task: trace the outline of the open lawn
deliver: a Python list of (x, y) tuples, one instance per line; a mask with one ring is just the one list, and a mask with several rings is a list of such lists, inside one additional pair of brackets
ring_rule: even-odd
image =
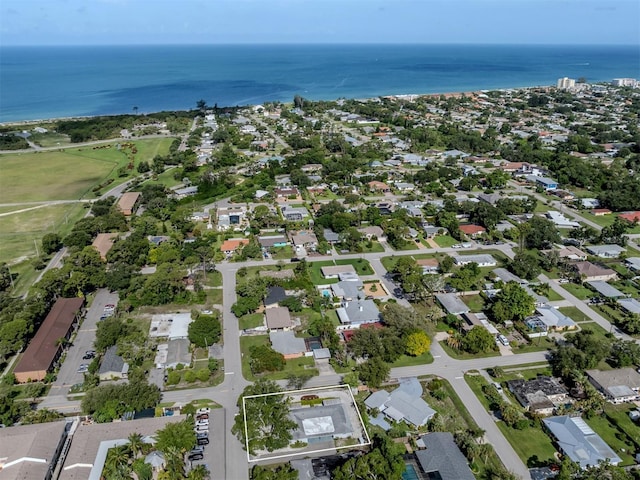
[(352, 259), (336, 260), (335, 263), (337, 265), (353, 265), (358, 275), (372, 275), (375, 273), (373, 269), (367, 260), (361, 258), (359, 259)]
[(504, 422), (501, 421), (496, 424), (523, 462), (527, 464), (528, 460), (537, 457), (538, 461), (544, 462), (553, 461), (556, 451), (551, 439), (541, 428), (531, 427), (520, 430), (508, 427)]
[(632, 452), (637, 448), (623, 429), (619, 429), (610, 422), (606, 415), (589, 418), (583, 417), (586, 422), (618, 455), (623, 461), (622, 465), (631, 465), (635, 464), (632, 455), (628, 452)]
[[(38, 250), (38, 254), (42, 254), (41, 241), (43, 234), (57, 232), (64, 236), (69, 232), (75, 222), (81, 218), (86, 212), (81, 203), (70, 203), (46, 206), (0, 217), (0, 262), (8, 262), (23, 257), (36, 258), (36, 247)], [(15, 207), (14, 211), (22, 209), (19, 207)]]
[(450, 247), (461, 242), (448, 235), (438, 235), (434, 237), (434, 241), (441, 247)]
[(154, 175), (152, 178), (142, 183), (145, 184), (163, 185), (169, 188), (173, 187), (182, 183), (182, 179), (178, 179), (174, 178), (175, 168), (170, 168), (158, 175)]
[(430, 352), (427, 352), (422, 355), (418, 356), (413, 356), (403, 355), (397, 360), (391, 364), (391, 368), (411, 366), (429, 364), (433, 362), (433, 358)]
[(51, 131), (46, 133), (32, 133), (29, 140), (38, 145), (45, 148), (50, 147), (62, 146), (66, 146), (70, 145), (70, 137), (67, 135)]
[(272, 248), (272, 258), (276, 260), (287, 260), (293, 257), (293, 248), (290, 246), (283, 246), (285, 247)]
[(559, 311), (573, 320), (577, 322), (584, 322), (591, 321), (591, 319), (576, 307), (560, 307)]
[[(111, 186), (120, 183), (117, 173), (119, 167), (127, 165), (128, 161), (127, 155), (122, 151), (118, 151), (114, 142), (110, 148), (95, 149), (90, 147), (71, 148), (59, 151), (35, 152), (0, 155), (0, 203), (9, 203), (87, 198), (94, 198), (90, 189), (108, 178), (115, 179)], [(172, 139), (152, 139), (133, 141), (138, 151), (135, 156), (135, 163), (144, 160), (151, 161), (156, 154), (167, 154)]]
[(239, 328), (243, 330), (255, 328), (264, 324), (264, 315), (261, 313), (253, 313), (255, 314), (250, 314), (242, 316), (238, 319), (239, 323)]
[(584, 300), (596, 296), (595, 292), (586, 287), (572, 283), (566, 283), (562, 285), (562, 289), (563, 288), (578, 298)]
[(301, 375), (302, 374), (310, 374), (314, 376), (318, 375), (318, 370), (313, 367), (314, 361), (312, 357), (303, 357), (286, 361), (285, 369), (281, 371), (255, 376), (251, 371), (249, 363), (250, 356), (249, 351), (252, 345), (268, 345), (270, 344), (268, 335), (259, 335), (257, 336), (241, 336), (240, 341), (241, 351), (243, 355), (242, 360), (242, 374), (248, 380), (253, 381), (257, 378), (267, 378), (273, 380), (280, 380), (285, 379), (291, 374)]
[(485, 303), (483, 298), (479, 295), (466, 295), (459, 298), (470, 308), (472, 312), (482, 312), (484, 308)]

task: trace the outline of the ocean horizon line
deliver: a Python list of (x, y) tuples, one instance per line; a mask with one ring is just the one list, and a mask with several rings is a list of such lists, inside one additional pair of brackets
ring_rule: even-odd
[(254, 48), (258, 47), (287, 46), (317, 46), (321, 47), (342, 46), (434, 46), (501, 47), (531, 47), (535, 48), (546, 47), (583, 47), (587, 48), (602, 47), (631, 47), (638, 48), (638, 44), (634, 43), (538, 43), (476, 42), (471, 43), (467, 42), (262, 42), (258, 43), (252, 42), (231, 42), (227, 43), (107, 43), (85, 44), (8, 44), (0, 45), (0, 49), (7, 48), (49, 48), (70, 47), (81, 48), (104, 47), (219, 47), (247, 46)]

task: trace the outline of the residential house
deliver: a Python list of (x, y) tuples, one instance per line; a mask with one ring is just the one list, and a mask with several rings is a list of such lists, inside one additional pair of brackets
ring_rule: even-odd
[(439, 294), (434, 295), (438, 301), (447, 313), (451, 314), (458, 315), (466, 313), (470, 311), (469, 307), (463, 302), (462, 302), (458, 296), (452, 293), (443, 293)]
[(605, 282), (600, 280), (594, 281), (587, 281), (588, 285), (598, 292), (601, 295), (607, 298), (618, 298), (625, 297), (626, 294)]
[(373, 191), (375, 191), (383, 193), (390, 193), (391, 191), (390, 187), (385, 183), (384, 182), (376, 181), (371, 181), (367, 183), (368, 187)]
[(108, 348), (102, 359), (98, 373), (100, 380), (102, 381), (127, 378), (129, 367), (128, 363), (124, 362), (123, 358), (116, 354), (117, 347), (115, 345)]
[(304, 356), (307, 351), (305, 340), (302, 338), (296, 337), (294, 332), (290, 330), (282, 331), (275, 331), (271, 330), (269, 334), (271, 344), (273, 349), (284, 356), (285, 360), (297, 358)]
[(591, 214), (595, 216), (602, 216), (609, 215), (613, 213), (612, 211), (606, 208), (600, 208), (596, 209), (592, 209), (591, 211)]
[(279, 187), (274, 189), (274, 195), (278, 198), (284, 198), (295, 197), (297, 198), (300, 194), (299, 190), (295, 187)]
[(267, 294), (264, 300), (264, 304), (265, 308), (269, 308), (278, 307), (279, 303), (287, 299), (288, 297), (284, 288), (279, 286), (271, 286), (268, 290)]
[(587, 261), (574, 263), (572, 266), (573, 269), (579, 277), (585, 281), (608, 281), (617, 278), (617, 273), (611, 269), (602, 267)]
[(377, 226), (370, 226), (366, 227), (358, 228), (358, 231), (365, 237), (369, 240), (375, 239), (383, 241), (385, 240), (385, 236), (384, 232), (381, 227)]
[(96, 249), (100, 255), (100, 257), (104, 262), (106, 259), (107, 254), (113, 246), (115, 240), (119, 235), (116, 233), (99, 233), (96, 237), (92, 243), (92, 247)]
[(329, 244), (333, 245), (339, 242), (340, 240), (339, 234), (330, 229), (324, 229), (323, 231), (323, 235), (325, 239)]
[(535, 318), (544, 324), (545, 328), (545, 331), (558, 331), (571, 330), (577, 328), (577, 324), (572, 319), (565, 315), (557, 309), (548, 305), (536, 306), (536, 314)]
[(226, 240), (221, 244), (220, 250), (228, 256), (232, 255), (234, 253), (241, 247), (249, 243), (249, 239), (240, 238), (238, 239), (232, 239)]
[(625, 260), (625, 265), (630, 269), (635, 272), (640, 272), (640, 257), (630, 257)]
[(330, 279), (334, 278), (338, 278), (340, 274), (345, 273), (351, 273), (355, 274), (357, 273), (353, 265), (349, 264), (345, 264), (347, 265), (343, 265), (327, 266), (321, 267), (321, 272), (324, 278)]
[(629, 313), (640, 314), (640, 302), (633, 298), (624, 298), (616, 300), (620, 307)]
[(417, 265), (422, 268), (422, 274), (437, 274), (439, 271), (439, 261), (435, 258), (428, 258), (426, 259), (420, 259), (416, 261)]
[(299, 222), (309, 217), (309, 213), (305, 207), (298, 207), (282, 206), (281, 210), (283, 217), (286, 221), (293, 222)]
[(474, 238), (486, 232), (485, 228), (481, 226), (472, 224), (466, 225), (460, 225), (459, 230), (466, 235), (472, 238)]
[(635, 211), (633, 212), (628, 212), (620, 214), (618, 216), (623, 219), (627, 220), (631, 222), (640, 222), (640, 211)]
[(294, 325), (294, 323), (290, 315), (288, 308), (284, 307), (273, 307), (265, 310), (265, 319), (268, 330), (273, 331), (284, 331), (292, 329)]
[(527, 410), (539, 415), (552, 415), (556, 406), (567, 404), (569, 391), (555, 378), (547, 376), (539, 376), (530, 380), (519, 379), (508, 381), (507, 386), (522, 406)]
[(603, 371), (595, 369), (585, 371), (589, 380), (597, 390), (601, 392), (610, 403), (617, 404), (627, 402), (634, 402), (640, 400), (640, 375), (635, 368), (629, 367), (612, 370)]
[(363, 283), (358, 279), (355, 281), (341, 281), (330, 286), (331, 291), (333, 298), (338, 298), (340, 303), (362, 300), (365, 298), (364, 287)]
[(192, 186), (176, 189), (173, 191), (173, 195), (178, 199), (186, 198), (186, 197), (195, 195), (198, 191), (198, 186), (196, 185), (197, 186)]
[(469, 467), (467, 460), (460, 450), (455, 441), (453, 435), (449, 432), (435, 432), (422, 436), (416, 443), (421, 449), (415, 452), (415, 456), (419, 464), (421, 471), (425, 473), (428, 479), (447, 480), (475, 480), (475, 476)]
[(459, 266), (463, 266), (472, 263), (476, 263), (480, 267), (489, 267), (496, 266), (497, 262), (493, 256), (489, 254), (478, 254), (474, 255), (454, 255), (453, 258), (455, 264)]
[(623, 247), (615, 244), (610, 244), (606, 245), (599, 245), (585, 247), (590, 254), (597, 256), (601, 258), (617, 258), (626, 251)]
[(416, 427), (420, 427), (426, 424), (436, 413), (421, 397), (423, 392), (422, 386), (416, 377), (399, 379), (399, 386), (390, 393), (384, 390), (377, 391), (370, 395), (365, 401), (365, 405), (371, 409), (377, 409), (386, 417), (397, 422), (404, 421)]
[(141, 192), (127, 192), (122, 195), (118, 201), (117, 208), (126, 216), (130, 216), (134, 213), (138, 206), (141, 199)]
[(578, 222), (570, 220), (561, 213), (556, 211), (550, 211), (546, 213), (546, 217), (553, 222), (556, 227), (561, 228), (575, 228), (581, 226)]
[(247, 223), (246, 212), (246, 207), (222, 207), (217, 209), (217, 225), (218, 231), (226, 231), (231, 229), (238, 230), (242, 230)]
[(292, 232), (288, 233), (292, 244), (296, 247), (302, 247), (308, 249), (315, 250), (318, 245), (318, 241), (316, 235), (311, 231), (301, 231), (296, 233)]
[(378, 322), (381, 317), (380, 311), (374, 301), (365, 299), (351, 302), (344, 302), (342, 307), (337, 308), (336, 312), (342, 325), (361, 325), (361, 324)]
[(284, 247), (290, 244), (285, 236), (281, 235), (274, 235), (272, 236), (258, 236), (258, 242), (263, 249), (267, 249)]
[(504, 283), (515, 282), (522, 285), (528, 283), (527, 281), (522, 279), (504, 268), (496, 268), (491, 272), (495, 277)]
[[(578, 248), (570, 245), (562, 247), (557, 250), (559, 258), (577, 261), (586, 261), (587, 257), (587, 254)], [(548, 250), (543, 253), (551, 252)]]
[(547, 191), (554, 190), (558, 188), (558, 182), (550, 178), (541, 176), (531, 175), (527, 175), (525, 178), (531, 183), (533, 183)]
[(543, 423), (556, 441), (561, 451), (570, 458), (573, 462), (578, 463), (582, 469), (597, 466), (604, 461), (616, 465), (622, 461), (618, 456), (600, 436), (594, 432), (584, 420), (580, 416), (574, 417), (564, 415), (543, 419)]

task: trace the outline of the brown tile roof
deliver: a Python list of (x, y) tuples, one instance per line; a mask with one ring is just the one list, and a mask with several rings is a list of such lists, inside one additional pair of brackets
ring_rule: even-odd
[(140, 192), (127, 192), (122, 195), (118, 202), (118, 207), (123, 213), (128, 214), (132, 211), (141, 194)]
[(461, 225), (459, 226), (459, 230), (468, 235), (472, 235), (485, 232), (487, 230), (483, 227), (478, 225), (474, 225), (470, 224), (472, 225)]
[[(77, 313), (82, 307), (84, 303), (84, 298), (59, 298), (50, 311), (25, 351), (14, 371), (17, 378), (26, 380), (31, 372), (48, 371), (61, 347), (56, 344), (57, 340), (67, 336)], [(30, 377), (35, 381), (35, 377)]]
[(248, 244), (250, 242), (246, 239), (229, 239), (231, 240), (227, 240), (221, 245), (220, 250), (224, 252), (227, 251), (234, 251), (236, 250), (242, 245)]
[(104, 260), (106, 259), (106, 255), (112, 247), (114, 242), (118, 235), (117, 233), (99, 233), (96, 237), (92, 244), (92, 245), (99, 253), (101, 258)]

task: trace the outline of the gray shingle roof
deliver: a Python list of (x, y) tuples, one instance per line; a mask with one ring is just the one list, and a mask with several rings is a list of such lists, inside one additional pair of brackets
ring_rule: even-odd
[(466, 459), (455, 443), (452, 434), (448, 432), (440, 432), (424, 435), (421, 439), (427, 449), (417, 451), (415, 454), (422, 469), (425, 473), (438, 472), (440, 476), (441, 480), (476, 480), (468, 465)]

